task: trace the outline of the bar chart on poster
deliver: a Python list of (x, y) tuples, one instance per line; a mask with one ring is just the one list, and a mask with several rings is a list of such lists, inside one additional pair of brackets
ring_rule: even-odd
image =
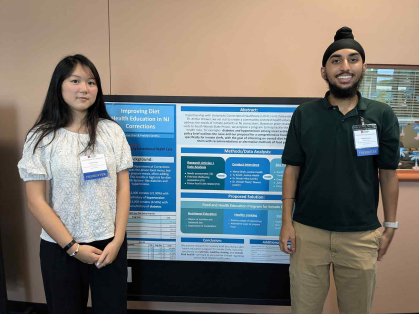
[[(185, 271), (193, 284), (192, 274), (208, 263), (239, 265), (250, 269), (256, 265), (284, 265), (278, 274), (287, 286), (289, 256), (279, 250), (279, 238), (282, 216), (282, 180), (285, 167), (281, 160), (289, 124), (297, 105), (308, 99), (183, 97), (147, 96), (106, 96), (106, 106), (109, 114), (123, 129), (131, 149), (134, 163), (130, 173), (131, 203), (127, 231), (129, 264), (133, 266), (133, 272), (142, 265), (161, 265), (159, 275), (173, 267), (173, 271), (168, 276)], [(131, 288), (141, 294), (139, 286), (134, 284)], [(289, 299), (289, 292), (285, 291), (282, 298)], [(275, 278), (271, 270), (264, 275)], [(253, 276), (264, 277), (251, 270)], [(183, 295), (194, 294), (184, 290)], [(169, 295), (180, 292), (168, 291)], [(241, 269), (233, 270), (239, 275)], [(203, 292), (197, 296), (209, 295)], [(144, 271), (140, 271), (144, 280)], [(278, 295), (271, 297), (281, 299)]]

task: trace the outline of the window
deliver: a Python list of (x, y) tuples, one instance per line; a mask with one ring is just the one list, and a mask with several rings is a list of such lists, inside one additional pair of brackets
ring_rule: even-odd
[(359, 90), (364, 97), (385, 103), (391, 106), (399, 120), (401, 140), (401, 162), (399, 166), (400, 169), (410, 169), (419, 170), (418, 164), (419, 156), (419, 66), (375, 65), (368, 65), (366, 73), (360, 86)]
[(399, 66), (377, 65), (368, 65), (366, 74), (360, 87), (360, 92), (364, 97), (380, 101), (386, 103), (391, 106), (399, 119), (399, 124), (408, 123), (413, 123), (419, 119), (419, 66)]

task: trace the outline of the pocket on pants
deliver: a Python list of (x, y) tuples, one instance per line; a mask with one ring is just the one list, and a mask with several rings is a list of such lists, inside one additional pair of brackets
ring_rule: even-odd
[(374, 230), (374, 234), (378, 248), (380, 248), (382, 241), (382, 234), (379, 229), (375, 229), (377, 230)]

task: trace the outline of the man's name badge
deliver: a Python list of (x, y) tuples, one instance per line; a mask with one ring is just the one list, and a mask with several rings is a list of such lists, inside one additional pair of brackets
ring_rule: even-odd
[(96, 179), (103, 178), (108, 176), (108, 173), (104, 154), (96, 154), (98, 155), (85, 156), (81, 156), (80, 158), (82, 170), (84, 176), (84, 180), (91, 180)]
[(377, 124), (367, 124), (363, 125), (353, 125), (354, 140), (355, 148), (357, 151), (357, 156), (365, 156), (378, 155), (379, 151), (379, 148), (377, 132)]

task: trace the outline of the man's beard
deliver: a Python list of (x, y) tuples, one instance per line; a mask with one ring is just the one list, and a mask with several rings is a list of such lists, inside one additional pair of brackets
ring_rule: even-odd
[(355, 97), (357, 93), (359, 86), (362, 81), (363, 77), (363, 74), (360, 79), (351, 86), (347, 88), (341, 88), (338, 86), (330, 82), (326, 75), (326, 82), (328, 83), (330, 92), (335, 98), (340, 99), (351, 99)]

